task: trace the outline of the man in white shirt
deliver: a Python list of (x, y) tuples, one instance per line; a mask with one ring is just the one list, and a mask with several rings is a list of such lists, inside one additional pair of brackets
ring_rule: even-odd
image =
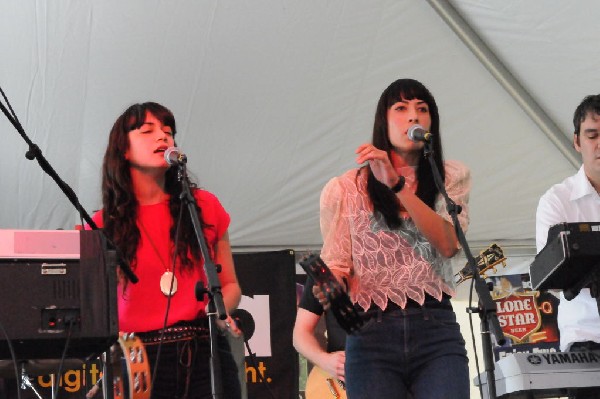
[[(548, 231), (551, 226), (564, 222), (600, 222), (600, 95), (592, 95), (584, 98), (574, 113), (574, 129), (573, 143), (575, 148), (582, 156), (583, 164), (576, 174), (553, 186), (540, 198), (536, 216), (536, 244), (538, 253), (546, 244)], [(584, 288), (574, 299), (567, 301), (561, 291), (558, 313), (558, 325), (560, 332), (560, 351), (600, 350), (600, 318), (597, 300), (591, 296), (590, 288)], [(600, 397), (599, 390), (594, 388), (594, 392), (579, 392), (576, 398)]]

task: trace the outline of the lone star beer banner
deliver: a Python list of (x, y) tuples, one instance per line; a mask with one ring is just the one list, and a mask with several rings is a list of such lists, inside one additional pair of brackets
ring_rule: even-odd
[(533, 291), (529, 282), (529, 274), (517, 274), (488, 277), (487, 281), (493, 283), (492, 297), (496, 304), (496, 309), (499, 322), (507, 342), (502, 346), (495, 345), (494, 350), (495, 359), (498, 360), (508, 354), (518, 352), (551, 352), (558, 351), (559, 345), (559, 333), (557, 325), (557, 315), (559, 299), (551, 293), (546, 291)]

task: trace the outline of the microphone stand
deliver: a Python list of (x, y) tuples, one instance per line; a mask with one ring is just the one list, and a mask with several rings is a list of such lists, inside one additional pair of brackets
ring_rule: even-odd
[(208, 295), (208, 314), (211, 356), (210, 360), (211, 382), (212, 394), (215, 399), (222, 398), (223, 393), (220, 360), (218, 349), (218, 343), (217, 339), (219, 334), (216, 323), (216, 317), (222, 320), (226, 319), (227, 315), (222, 295), (220, 282), (216, 271), (220, 269), (220, 265), (215, 265), (211, 259), (199, 219), (196, 201), (191, 192), (186, 169), (186, 159), (183, 155), (177, 162), (178, 168), (178, 179), (181, 183), (182, 190), (180, 196), (181, 200), (187, 206), (204, 262), (204, 270), (207, 277), (208, 286), (204, 288), (202, 283), (198, 282), (196, 286), (196, 296), (197, 300), (201, 301), (205, 293)]
[[(134, 273), (120, 250), (106, 235), (102, 229), (100, 229), (80, 203), (78, 197), (68, 184), (62, 180), (58, 174), (43, 155), (41, 149), (29, 139), (12, 108), (1, 87), (0, 92), (8, 105), (10, 112), (0, 100), (0, 109), (27, 144), (29, 149), (24, 156), (29, 160), (36, 159), (42, 170), (50, 176), (77, 210), (81, 218), (86, 221), (92, 230), (99, 230), (108, 244), (114, 248), (117, 255), (121, 261), (119, 263), (121, 269), (132, 283), (136, 283), (140, 280)], [(112, 380), (112, 365), (110, 349), (103, 353), (105, 357), (106, 372), (105, 376), (109, 377), (108, 381)], [(113, 389), (104, 388), (105, 399), (112, 399), (113, 395)], [(107, 387), (109, 384), (103, 384)]]
[[(463, 249), (472, 273), (476, 291), (479, 299), (478, 304), (478, 308), (474, 310), (479, 314), (480, 320), (485, 369), (487, 381), (488, 395), (488, 399), (497, 399), (494, 370), (495, 364), (493, 357), (491, 334), (493, 334), (497, 342), (501, 345), (505, 343), (505, 338), (499, 323), (496, 313), (496, 305), (492, 298), (488, 287), (479, 274), (476, 262), (471, 252), (461, 226), (458, 220), (458, 214), (462, 210), (447, 194), (443, 180), (432, 156), (433, 152), (433, 148), (432, 144), (433, 136), (429, 140), (425, 142), (424, 155), (428, 160), (431, 166), (435, 183), (445, 200), (447, 208), (453, 222), (457, 238)], [(481, 384), (481, 379), (478, 375), (480, 386)]]
[[(40, 148), (30, 140), (14, 113), (11, 114), (1, 101), (0, 108), (8, 119), (28, 145), (29, 149), (24, 156), (29, 160), (36, 159), (42, 170), (50, 176), (56, 183), (61, 190), (77, 210), (80, 215), (88, 224), (94, 230), (100, 230), (96, 224), (80, 203), (78, 197), (68, 184), (63, 181), (44, 156)], [(137, 277), (133, 272), (128, 262), (124, 258), (119, 250), (106, 235), (102, 232), (105, 238), (116, 250), (121, 260), (120, 265), (121, 269), (127, 276), (132, 283), (136, 283), (139, 281)]]

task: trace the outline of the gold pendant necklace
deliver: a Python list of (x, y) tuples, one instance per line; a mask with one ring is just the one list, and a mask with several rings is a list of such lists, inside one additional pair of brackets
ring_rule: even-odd
[(165, 271), (160, 279), (160, 289), (163, 294), (168, 297), (172, 296), (177, 292), (178, 284), (177, 279), (174, 273), (170, 271), (169, 266), (165, 263), (158, 250), (155, 244), (150, 237), (150, 236), (143, 225), (139, 220), (138, 225), (146, 237), (151, 246), (165, 269)]

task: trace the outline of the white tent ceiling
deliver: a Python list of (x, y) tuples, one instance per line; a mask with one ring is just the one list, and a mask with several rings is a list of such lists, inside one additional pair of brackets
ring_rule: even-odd
[[(558, 149), (539, 122), (523, 108), (502, 78), (512, 73), (513, 82), (530, 94), (525, 100), (570, 141), (572, 112), (584, 95), (598, 93), (600, 55), (595, 45), (599, 34), (600, 3), (593, 0), (392, 1), (320, 0), (179, 0), (28, 1), (0, 0), (0, 83), (31, 140), (38, 145), (64, 181), (71, 186), (88, 212), (98, 209), (101, 162), (109, 131), (116, 117), (131, 103), (152, 100), (168, 105), (178, 119), (178, 145), (188, 154), (189, 167), (203, 187), (217, 194), (232, 216), (231, 239), (235, 248), (319, 248), (321, 241), (318, 219), (318, 193), (328, 179), (354, 166), (354, 148), (369, 139), (376, 102), (383, 89), (396, 78), (411, 77), (424, 81), (436, 98), (440, 109), (445, 157), (463, 160), (472, 169), (471, 225), (466, 238), (475, 245), (497, 241), (528, 246), (533, 244), (536, 201), (547, 188), (577, 170), (569, 156)], [(23, 157), (28, 145), (0, 114), (0, 188), (0, 229), (42, 229), (71, 228), (79, 220), (73, 207), (39, 166)], [(472, 29), (505, 67), (497, 76), (450, 26), (441, 9), (463, 15), (462, 29)]]

